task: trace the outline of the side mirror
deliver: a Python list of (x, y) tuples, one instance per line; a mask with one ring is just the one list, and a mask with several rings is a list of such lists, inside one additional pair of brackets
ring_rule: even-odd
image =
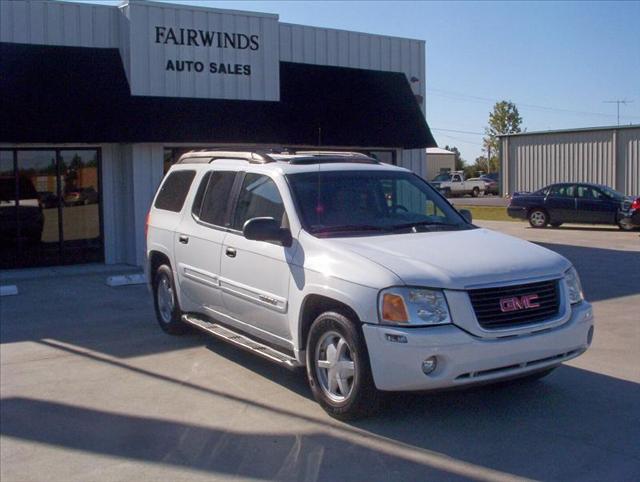
[(466, 209), (460, 209), (459, 211), (462, 216), (470, 223), (472, 223), (472, 212)]
[(269, 217), (261, 217), (257, 218), (253, 218), (246, 221), (243, 227), (243, 234), (246, 239), (252, 240), (277, 242), (283, 246), (288, 247), (292, 245), (292, 238), (290, 230), (285, 228), (280, 228), (280, 223), (273, 218)]

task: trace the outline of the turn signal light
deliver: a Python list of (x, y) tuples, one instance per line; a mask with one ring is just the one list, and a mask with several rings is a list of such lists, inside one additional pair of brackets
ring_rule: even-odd
[(384, 321), (399, 322), (408, 322), (409, 319), (406, 307), (402, 296), (390, 293), (385, 293), (383, 297), (382, 310), (382, 317)]

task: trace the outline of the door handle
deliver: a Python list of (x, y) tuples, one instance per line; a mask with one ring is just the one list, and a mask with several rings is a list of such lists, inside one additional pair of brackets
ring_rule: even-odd
[(227, 247), (225, 251), (226, 256), (233, 258), (235, 258), (237, 253), (235, 249), (230, 247)]
[(185, 235), (179, 235), (179, 242), (183, 244), (188, 244), (189, 240), (189, 237)]

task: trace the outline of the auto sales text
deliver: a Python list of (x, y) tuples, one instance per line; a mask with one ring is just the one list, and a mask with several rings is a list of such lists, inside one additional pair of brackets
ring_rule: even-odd
[(168, 60), (165, 69), (166, 71), (185, 72), (196, 72), (200, 73), (205, 71), (205, 67), (210, 74), (225, 74), (251, 76), (251, 64), (241, 64), (221, 63), (211, 62), (207, 64), (201, 61), (181, 60)]

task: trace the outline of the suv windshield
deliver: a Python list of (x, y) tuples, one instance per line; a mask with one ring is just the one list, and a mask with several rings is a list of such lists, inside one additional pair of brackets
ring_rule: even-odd
[(371, 234), (409, 232), (432, 230), (453, 230), (474, 228), (454, 208), (423, 180), (414, 174), (405, 172), (365, 171), (322, 171), (287, 175), (289, 180), (303, 226), (309, 232), (319, 235)]

